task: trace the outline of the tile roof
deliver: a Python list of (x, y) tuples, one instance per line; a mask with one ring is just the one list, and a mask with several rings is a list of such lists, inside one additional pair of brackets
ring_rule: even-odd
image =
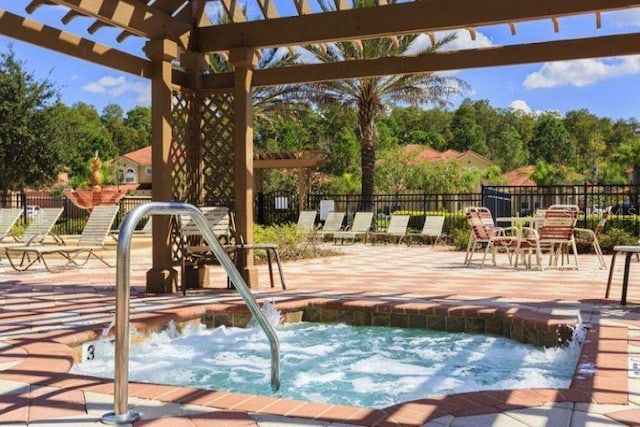
[(124, 154), (122, 157), (126, 158), (140, 165), (149, 165), (152, 163), (151, 146), (147, 146), (138, 150)]
[(531, 178), (531, 176), (535, 170), (535, 166), (530, 165), (528, 166), (523, 166), (508, 172), (504, 174), (504, 175), (508, 182), (508, 185), (517, 186), (525, 186), (530, 185), (534, 186), (537, 184)]

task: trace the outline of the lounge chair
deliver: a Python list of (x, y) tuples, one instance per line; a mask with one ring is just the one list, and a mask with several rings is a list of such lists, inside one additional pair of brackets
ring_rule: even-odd
[(0, 251), (4, 251), (8, 248), (42, 244), (47, 237), (51, 237), (56, 243), (65, 244), (61, 237), (51, 231), (63, 211), (62, 207), (59, 208), (45, 208), (39, 209), (38, 213), (26, 227), (23, 234), (19, 237), (14, 236), (15, 241), (11, 242), (4, 242), (0, 243)]
[[(96, 252), (103, 248), (104, 242), (108, 235), (113, 222), (119, 210), (119, 205), (97, 205), (92, 211), (76, 245), (57, 244), (49, 245), (32, 245), (6, 248), (5, 252), (10, 263), (16, 271), (25, 271), (37, 262), (42, 262), (46, 270), (53, 273), (72, 265), (79, 266), (86, 264), (91, 256), (99, 260), (107, 266), (112, 266)], [(56, 269), (50, 269), (46, 257), (55, 254), (62, 256), (67, 261), (63, 267)], [(12, 254), (21, 256), (22, 260), (18, 263), (11, 258)], [(79, 261), (77, 256), (86, 253), (86, 257)]]
[(345, 212), (329, 212), (325, 220), (323, 227), (316, 232), (318, 236), (322, 239), (328, 237), (332, 237), (333, 233), (337, 232), (341, 230), (343, 221), (345, 216)]
[(297, 223), (297, 228), (304, 232), (312, 233), (314, 230), (317, 213), (316, 211), (301, 211)]
[(431, 240), (432, 245), (436, 245), (442, 236), (445, 218), (444, 216), (426, 216), (421, 233), (407, 233), (407, 242), (409, 245), (413, 237), (421, 242), (427, 239)]
[(11, 232), (12, 228), (22, 214), (22, 209), (16, 208), (2, 208), (0, 211), (0, 242), (6, 237), (13, 237), (17, 241), (16, 236)]
[(396, 244), (400, 243), (406, 235), (407, 231), (408, 223), (410, 219), (410, 215), (392, 215), (388, 226), (387, 230), (383, 232), (377, 232), (369, 233), (370, 242), (374, 243), (378, 238), (386, 240), (388, 238), (391, 240), (397, 239)]
[(352, 244), (357, 239), (364, 236), (364, 243), (366, 243), (373, 219), (373, 212), (356, 212), (352, 225), (346, 230), (333, 233), (333, 239), (335, 244), (339, 239), (343, 244), (345, 240), (351, 240)]

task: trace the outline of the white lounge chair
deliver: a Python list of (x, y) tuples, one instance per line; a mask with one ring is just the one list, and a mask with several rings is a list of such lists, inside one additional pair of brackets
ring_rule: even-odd
[[(50, 272), (57, 272), (71, 265), (80, 266), (86, 264), (91, 256), (101, 261), (108, 266), (112, 266), (96, 252), (103, 248), (104, 242), (110, 231), (111, 226), (119, 209), (119, 205), (97, 205), (92, 211), (76, 245), (57, 244), (51, 245), (36, 245), (9, 247), (5, 249), (7, 257), (13, 268), (18, 271), (25, 271), (37, 262), (42, 262), (46, 270)], [(63, 267), (56, 269), (49, 268), (46, 257), (55, 254), (62, 256), (66, 261)], [(13, 253), (13, 257), (19, 254), (22, 258), (19, 263), (10, 258)], [(86, 252), (86, 256), (78, 262), (78, 256)]]
[(407, 233), (407, 244), (410, 244), (412, 238), (415, 238), (421, 241), (421, 242), (426, 239), (430, 239), (432, 244), (432, 245), (436, 245), (443, 234), (443, 230), (445, 218), (444, 216), (427, 216), (423, 225), (423, 230), (419, 233)]
[(335, 244), (339, 239), (343, 244), (345, 240), (349, 240), (353, 243), (357, 239), (364, 236), (364, 243), (366, 243), (373, 219), (373, 212), (356, 212), (352, 225), (344, 231), (333, 233), (333, 239)]
[(22, 214), (22, 209), (16, 208), (2, 208), (0, 211), (0, 242), (6, 237), (12, 237), (16, 239), (12, 232), (12, 228)]

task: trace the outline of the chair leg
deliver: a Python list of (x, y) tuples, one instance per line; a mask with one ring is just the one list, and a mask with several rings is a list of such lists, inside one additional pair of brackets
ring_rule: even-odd
[(282, 269), (281, 262), (279, 255), (278, 249), (274, 249), (274, 254), (275, 256), (278, 269), (281, 283), (283, 290), (286, 290), (286, 285)]
[(268, 248), (267, 247), (266, 251), (268, 267), (269, 272), (270, 284), (271, 288), (274, 288), (274, 284), (273, 273), (272, 263), (270, 249)]
[[(597, 240), (597, 239), (593, 241), (593, 247), (596, 254), (598, 258), (600, 266), (599, 268), (602, 269), (606, 269), (607, 268), (606, 263), (604, 259), (602, 251), (598, 241)], [(635, 256), (638, 256), (637, 252)]]

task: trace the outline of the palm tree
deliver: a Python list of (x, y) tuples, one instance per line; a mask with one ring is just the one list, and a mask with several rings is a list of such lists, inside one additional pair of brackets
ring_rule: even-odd
[[(277, 118), (296, 116), (302, 109), (306, 108), (306, 103), (301, 101), (303, 100), (297, 96), (298, 89), (291, 85), (280, 85), (276, 86), (257, 87), (253, 89), (252, 100), (252, 106), (253, 118), (258, 122), (268, 123)], [(281, 49), (263, 49), (255, 69), (263, 69), (281, 67), (293, 64), (297, 58), (286, 51)], [(210, 61), (211, 71), (215, 73), (231, 72), (233, 69), (232, 65), (221, 55), (215, 53), (210, 55)]]
[[(458, 78), (430, 73), (416, 74), (320, 82), (307, 86), (306, 96), (319, 104), (335, 104), (347, 107), (356, 106), (358, 113), (358, 135), (361, 147), (361, 165), (362, 173), (361, 190), (364, 210), (371, 210), (374, 191), (374, 184), (376, 153), (375, 145), (376, 139), (376, 117), (383, 109), (386, 102), (407, 103), (414, 105), (433, 104), (437, 106), (445, 106), (449, 96), (461, 93), (468, 85)], [(305, 50), (313, 56), (310, 61), (324, 63), (353, 60), (370, 59), (406, 55), (426, 55), (434, 52), (455, 38), (452, 34), (431, 45), (426, 41), (426, 37), (411, 35), (399, 36), (395, 39), (385, 38), (363, 40), (359, 43), (349, 42), (338, 42), (322, 46), (310, 46)], [(356, 0), (353, 7), (364, 7), (373, 5), (372, 0)], [(318, 0), (324, 11), (332, 10), (334, 6), (326, 0)], [(303, 53), (300, 57), (308, 56)]]

